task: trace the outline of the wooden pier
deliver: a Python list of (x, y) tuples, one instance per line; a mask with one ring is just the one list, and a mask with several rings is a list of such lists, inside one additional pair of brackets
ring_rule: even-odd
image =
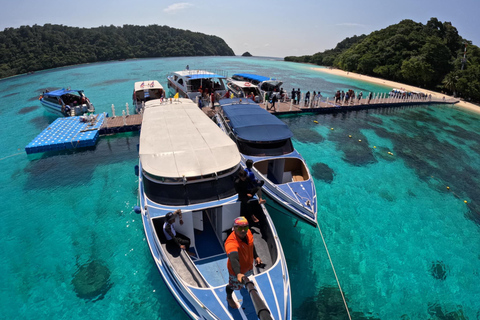
[[(322, 99), (322, 101), (317, 101), (306, 106), (303, 101), (298, 106), (289, 101), (280, 101), (275, 104), (275, 109), (273, 109), (270, 103), (260, 103), (259, 105), (266, 109), (274, 115), (289, 114), (314, 113), (331, 113), (355, 111), (367, 109), (386, 108), (401, 107), (411, 105), (450, 104), (456, 104), (459, 100), (453, 99), (447, 99), (447, 100), (435, 98), (428, 99), (403, 99), (381, 98), (377, 97), (370, 100), (366, 99), (355, 100), (349, 103), (336, 103), (332, 100), (326, 99)], [(139, 131), (142, 123), (142, 113), (125, 116), (107, 117), (99, 130), (100, 135), (112, 134), (124, 132)], [(206, 107), (201, 108), (207, 116), (212, 117), (220, 110), (219, 106), (217, 103), (215, 108)]]
[(134, 114), (132, 115), (125, 116), (107, 117), (105, 120), (99, 130), (99, 134), (102, 135), (120, 133), (124, 132), (139, 131), (141, 127), (143, 116), (142, 114)]

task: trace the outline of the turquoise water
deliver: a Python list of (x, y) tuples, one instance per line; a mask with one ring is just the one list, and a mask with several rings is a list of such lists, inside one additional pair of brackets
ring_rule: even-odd
[[(284, 79), (286, 91), (299, 87), (304, 91), (320, 90), (324, 96), (332, 96), (337, 89), (385, 92), (391, 89), (311, 71), (310, 66), (267, 59), (232, 57), (205, 57), (135, 60), (57, 69), (0, 81), (0, 146), (2, 216), (0, 256), (0, 319), (188, 319), (167, 289), (154, 265), (145, 239), (141, 219), (132, 211), (137, 202), (137, 179), (133, 172), (138, 160), (138, 132), (100, 138), (96, 147), (88, 150), (26, 156), (23, 148), (55, 118), (41, 108), (37, 96), (46, 88), (72, 87), (84, 90), (99, 112), (111, 112), (111, 104), (115, 105), (118, 115), (130, 103), (134, 81), (157, 79), (166, 87), (166, 75), (189, 64), (191, 68), (257, 73)], [(318, 195), (319, 222), (353, 319), (478, 319), (480, 315), (480, 238), (479, 191), (480, 117), (453, 107), (433, 106), (356, 112), (333, 115), (281, 116), (295, 134), (294, 144), (306, 159), (315, 180)], [(317, 229), (300, 222), (294, 227), (296, 220), (272, 208), (271, 213), (283, 244), (291, 278), (294, 319), (348, 319), (324, 245)]]

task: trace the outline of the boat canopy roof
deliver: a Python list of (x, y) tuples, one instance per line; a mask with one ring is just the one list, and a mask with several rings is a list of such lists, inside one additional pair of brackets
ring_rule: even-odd
[(70, 93), (74, 94), (78, 94), (81, 92), (83, 92), (83, 90), (76, 90), (61, 88), (63, 89), (60, 89), (44, 93), (44, 95), (52, 96), (55, 97), (59, 97), (66, 94)]
[(156, 80), (147, 80), (149, 81), (145, 81), (135, 82), (134, 89), (134, 91), (139, 91), (149, 89), (163, 89), (163, 86)]
[(293, 134), (285, 123), (256, 104), (251, 103), (233, 104), (224, 100), (230, 100), (228, 99), (224, 99), (219, 102), (221, 106), (225, 117), (229, 119), (231, 128), (238, 138), (248, 141), (263, 142), (268, 142), (279, 141), (291, 138)]
[(143, 116), (142, 131), (141, 129), (139, 154), (142, 167), (147, 173), (159, 177), (179, 178), (186, 177), (197, 177), (209, 175), (233, 168), (240, 163), (240, 156), (236, 144), (226, 135), (221, 130), (196, 104), (189, 99), (179, 99), (180, 103), (167, 104), (145, 109)]
[(171, 74), (175, 75), (188, 78), (189, 79), (199, 79), (220, 78), (225, 78), (224, 76), (217, 74), (204, 70), (185, 70), (181, 71), (174, 72)]
[(253, 74), (243, 73), (233, 74), (232, 78), (239, 77), (246, 79), (257, 80), (255, 81), (261, 82), (271, 80), (275, 80), (275, 79), (263, 76)]
[(236, 85), (241, 88), (257, 88), (257, 85), (255, 85), (250, 82), (246, 81), (231, 80), (227, 82)]

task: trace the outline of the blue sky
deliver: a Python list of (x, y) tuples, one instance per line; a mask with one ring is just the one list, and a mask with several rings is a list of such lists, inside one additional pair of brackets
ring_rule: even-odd
[(461, 36), (480, 47), (480, 0), (402, 0), (398, 1), (386, 0), (365, 0), (361, 1), (347, 0), (328, 1), (314, 0), (237, 1), (219, 0), (188, 1), (182, 2), (156, 0), (146, 1), (106, 0), (85, 0), (79, 1), (61, 0), (19, 0), (17, 1), (2, 1), (2, 9), (0, 13), (0, 30), (10, 27), (48, 23), (90, 28), (105, 25), (121, 26), (125, 24), (142, 25), (157, 24), (219, 36), (239, 55), (247, 51), (256, 56), (283, 57), (289, 55), (307, 55), (333, 48), (337, 43), (350, 36), (369, 33), (399, 22), (404, 19), (410, 19), (425, 24), (432, 16), (442, 21), (450, 21), (457, 29)]

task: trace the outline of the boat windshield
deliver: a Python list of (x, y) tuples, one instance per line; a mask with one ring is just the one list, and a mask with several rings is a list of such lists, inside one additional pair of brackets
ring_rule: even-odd
[(238, 146), (240, 153), (251, 156), (274, 156), (288, 154), (294, 151), (292, 143), (290, 139), (282, 140), (281, 141), (264, 143), (256, 142), (238, 141)]
[(212, 179), (198, 182), (190, 182), (184, 185), (180, 184), (161, 183), (150, 180), (144, 173), (143, 176), (143, 181), (145, 193), (149, 199), (157, 203), (174, 206), (177, 205), (189, 205), (218, 200), (232, 196), (237, 193), (234, 188), (234, 180), (237, 175), (237, 170), (235, 172), (227, 176), (222, 177), (217, 180)]

